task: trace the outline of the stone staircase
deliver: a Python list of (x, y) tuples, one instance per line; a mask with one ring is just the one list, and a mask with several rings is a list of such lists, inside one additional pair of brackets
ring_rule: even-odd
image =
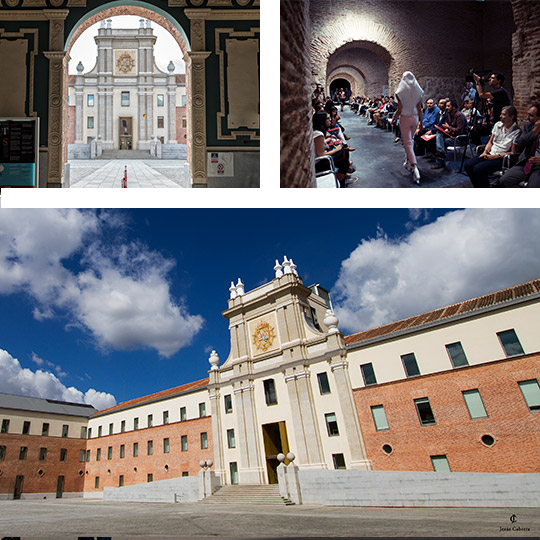
[(104, 150), (101, 156), (96, 159), (107, 160), (114, 160), (118, 159), (131, 160), (151, 160), (158, 159), (150, 155), (150, 150)]
[(240, 505), (244, 506), (251, 505), (275, 505), (273, 506), (293, 505), (293, 502), (280, 496), (279, 487), (276, 483), (272, 485), (228, 485), (220, 487), (214, 494), (200, 501), (199, 504), (222, 505)]

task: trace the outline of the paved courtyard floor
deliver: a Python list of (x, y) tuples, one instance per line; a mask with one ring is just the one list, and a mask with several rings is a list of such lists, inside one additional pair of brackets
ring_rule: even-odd
[(190, 188), (189, 179), (186, 179), (184, 169), (185, 161), (177, 160), (76, 160), (70, 161), (70, 180), (71, 188), (121, 188), (126, 165), (128, 173), (127, 188)]
[(364, 538), (376, 537), (397, 538), (525, 538), (538, 538), (540, 534), (540, 514), (537, 509), (484, 508), (364, 508), (311, 506), (213, 505), (196, 503), (174, 504), (105, 502), (101, 500), (65, 499), (34, 501), (0, 501), (0, 538), (18, 536), (22, 540), (68, 540), (106, 538), (113, 540), (166, 540), (192, 538), (202, 539), (209, 538), (325, 538), (329, 537)]

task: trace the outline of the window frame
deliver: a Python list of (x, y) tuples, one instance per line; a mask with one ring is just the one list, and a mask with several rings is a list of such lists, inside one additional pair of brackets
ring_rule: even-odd
[[(417, 360), (414, 352), (400, 355), (404, 371), (407, 378), (411, 378), (416, 377), (421, 375)], [(409, 367), (413, 367), (412, 371), (417, 371), (410, 374), (406, 363), (409, 363)], [(412, 362), (412, 366), (410, 365)]]
[(225, 414), (230, 414), (233, 412), (232, 395), (228, 394), (224, 396), (224, 406)]
[(202, 432), (201, 431), (200, 436), (201, 449), (205, 450), (208, 449), (208, 433), (206, 432)]
[[(436, 425), (436, 421), (431, 404), (428, 397), (423, 397), (421, 398), (414, 399), (414, 402), (418, 418), (420, 422), (421, 426), (427, 426)], [(427, 403), (429, 407), (433, 421), (429, 421), (423, 422), (421, 414), (418, 406), (419, 404), (423, 405), (424, 404)]]
[(232, 429), (227, 429), (227, 441), (228, 449), (232, 449), (236, 448), (236, 443), (235, 432), (234, 428), (230, 428)]
[[(377, 384), (377, 379), (375, 373), (374, 367), (372, 362), (368, 362), (360, 365), (360, 369), (363, 380), (366, 387), (368, 386), (372, 386)], [(373, 379), (373, 382), (368, 382), (368, 379), (366, 371), (368, 370), (368, 365), (371, 370), (371, 375)]]
[(122, 91), (121, 94), (121, 107), (129, 107), (130, 105), (130, 92), (128, 91)]
[(274, 378), (263, 379), (263, 385), (265, 400), (267, 406), (278, 405), (277, 392)]
[(164, 107), (165, 105), (165, 95), (163, 94), (157, 94), (157, 107)]
[[(475, 420), (488, 418), (489, 416), (479, 390), (480, 389), (472, 389), (468, 390), (462, 391), (462, 395), (468, 411), (471, 420)], [(480, 403), (484, 411), (484, 414), (479, 416), (473, 416), (471, 409), (470, 404), (467, 400), (467, 396), (471, 396), (473, 395), (477, 395), (480, 401)], [(477, 406), (478, 403), (474, 404), (471, 402), (471, 406)]]
[[(376, 405), (370, 406), (372, 417), (376, 432), (377, 431), (389, 431), (389, 425), (383, 403), (378, 405)], [(374, 410), (378, 410), (376, 411), (382, 410), (382, 411), (386, 425), (386, 427), (379, 427), (378, 423), (377, 422), (376, 413), (375, 415)]]
[[(510, 329), (498, 332), (496, 334), (502, 347), (506, 357), (509, 358), (518, 356), (526, 354), (517, 334), (514, 328), (510, 328)], [(513, 354), (508, 354), (508, 352), (501, 336), (502, 335), (508, 335), (512, 332), (514, 336), (516, 341), (512, 344), (513, 346), (518, 345), (521, 351), (517, 353)]]
[[(463, 367), (469, 366), (469, 364), (468, 359), (466, 355), (461, 341), (456, 341), (458, 342), (448, 343), (450, 344), (445, 344), (445, 348), (446, 350), (453, 368), (457, 369)], [(451, 353), (449, 347), (459, 345), (461, 349), (461, 355), (462, 353), (464, 360), (465, 358), (465, 363), (457, 366)]]
[[(329, 437), (336, 437), (340, 435), (339, 430), (337, 419), (337, 416), (335, 412), (325, 413), (325, 420), (327, 431)], [(333, 420), (329, 419), (333, 416), (334, 418)]]
[(534, 378), (535, 379), (530, 379), (518, 382), (518, 386), (520, 390), (522, 396), (528, 408), (530, 413), (536, 413), (540, 412), (540, 399), (538, 406), (536, 403), (531, 406), (528, 399), (523, 390), (522, 384), (531, 383), (536, 383), (535, 389), (538, 389), (538, 397), (540, 398), (540, 385), (538, 379)]
[(188, 439), (187, 435), (181, 435), (181, 451), (183, 452), (187, 452), (188, 450)]
[[(317, 373), (317, 378), (319, 389), (320, 395), (326, 395), (331, 394), (331, 390), (329, 382), (328, 374), (325, 370), (324, 372)], [(326, 388), (323, 388), (324, 384), (326, 385)], [(325, 382), (323, 383), (323, 378)]]

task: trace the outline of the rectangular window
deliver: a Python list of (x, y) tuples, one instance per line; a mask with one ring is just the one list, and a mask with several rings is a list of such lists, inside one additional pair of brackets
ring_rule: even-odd
[(27, 447), (22, 446), (21, 448), (20, 446), (19, 460), (26, 460), (27, 454)]
[(334, 465), (334, 469), (346, 469), (345, 461), (344, 456), (343, 454), (332, 454), (333, 461)]
[(113, 449), (113, 447), (109, 445), (107, 455), (107, 459), (110, 460), (112, 459)]
[(80, 462), (84, 463), (85, 461), (86, 453), (84, 449), (81, 449), (79, 455), (79, 462)]
[(401, 358), (405, 371), (407, 377), (411, 377), (420, 375), (420, 373), (414, 353), (408, 353), (410, 354), (401, 355)]
[(371, 406), (371, 410), (376, 430), (379, 431), (388, 430), (389, 427), (383, 404), (376, 406)]
[(208, 441), (207, 432), (202, 432), (200, 435), (201, 449), (207, 449), (208, 447)]
[(1, 433), (8, 433), (9, 429), (10, 420), (8, 419), (3, 419), (2, 422)]
[(101, 459), (101, 448), (98, 448), (96, 451), (96, 461), (100, 461)]
[(182, 119), (182, 128), (187, 129), (187, 117), (183, 116)]
[(91, 450), (87, 450), (86, 453), (86, 462), (90, 462), (91, 454)]
[(430, 456), (432, 462), (433, 468), (435, 472), (451, 472), (448, 461), (446, 455), (440, 455), (436, 456)]
[(428, 398), (424, 398), (416, 399), (414, 401), (416, 407), (420, 422), (423, 425), (433, 425), (436, 423)]
[(225, 412), (227, 414), (232, 413), (233, 409), (232, 404), (232, 396), (229, 394), (224, 396), (224, 400)]
[(109, 426), (109, 435), (113, 435), (113, 423), (110, 423)]
[(153, 425), (153, 415), (151, 414), (149, 414), (147, 418), (147, 427), (152, 427)]
[(125, 445), (123, 444), (121, 445), (120, 446), (120, 459), (124, 458), (125, 456)]
[(162, 94), (158, 94), (157, 97), (157, 106), (160, 107), (164, 107), (164, 95)]
[(152, 473), (148, 473), (147, 476), (147, 481), (148, 483), (153, 482), (153, 475)]
[(498, 332), (497, 335), (499, 339), (507, 357), (525, 354), (514, 328), (506, 331)]
[(206, 416), (206, 405), (203, 401), (202, 403), (199, 403), (199, 417), (201, 417), (201, 418)]
[(186, 408), (187, 407), (181, 407), (180, 410), (180, 421), (184, 421), (187, 419)]
[(67, 438), (68, 437), (69, 429), (69, 425), (63, 425), (62, 430), (62, 436), (63, 438)]
[(482, 400), (480, 393), (478, 389), (473, 389), (475, 390), (463, 391), (462, 393), (470, 415), (471, 419), (476, 419), (489, 417), (488, 416)]
[(327, 427), (328, 435), (331, 436), (338, 436), (339, 432), (337, 423), (337, 419), (335, 413), (327, 413), (329, 414), (325, 414), (325, 418)]
[(94, 129), (94, 117), (89, 116), (88, 118), (87, 116), (87, 128), (90, 129)]
[(133, 443), (133, 457), (138, 457), (138, 443)]
[(154, 441), (151, 440), (147, 441), (147, 455), (153, 455), (153, 442)]
[(328, 378), (328, 376), (326, 372), (322, 372), (322, 373), (317, 374), (318, 383), (321, 396), (322, 395), (331, 393)]
[(88, 428), (88, 438), (90, 439), (92, 435), (92, 428)]
[(102, 435), (102, 426), (99, 426), (98, 429), (98, 437), (101, 437)]
[(99, 487), (99, 476), (96, 476), (95, 479), (95, 489), (98, 489)]
[(169, 422), (169, 413), (168, 411), (164, 411), (163, 414), (163, 424), (168, 424)]
[(181, 103), (183, 104), (180, 106), (185, 107), (186, 105), (186, 96), (184, 93), (181, 97), (182, 99)]
[(188, 444), (187, 435), (182, 435), (181, 438), (181, 451), (187, 451), (188, 447)]
[(30, 428), (30, 421), (24, 421), (23, 426), (22, 434), (24, 435), (29, 434)]
[(537, 379), (532, 380), (524, 381), (518, 383), (519, 386), (525, 400), (530, 411), (540, 411), (540, 387)]
[(227, 432), (228, 449), (229, 448), (235, 448), (235, 434), (234, 429), (228, 429)]
[(87, 428), (84, 426), (82, 426), (81, 429), (81, 439), (86, 439), (87, 437)]
[(160, 129), (164, 128), (164, 117), (162, 116), (158, 116), (157, 119), (157, 125), (158, 129)]
[(465, 366), (469, 365), (468, 361), (462, 346), (461, 342), (458, 342), (445, 345), (446, 349), (451, 361), (454, 368)]
[(377, 382), (374, 371), (372, 363), (361, 364), (360, 367), (365, 386), (377, 384)]
[(87, 106), (90, 107), (94, 107), (94, 94), (88, 94), (87, 99)]
[(134, 423), (133, 428), (134, 430), (138, 430), (139, 428), (139, 418), (137, 417), (134, 418)]
[(163, 441), (163, 453), (165, 454), (169, 453), (170, 449), (170, 447), (169, 438), (165, 438)]
[(121, 433), (125, 432), (126, 425), (126, 421), (124, 420), (122, 420), (121, 423)]
[(189, 476), (189, 472), (187, 471), (182, 471), (182, 477), (187, 477)]
[(123, 487), (124, 485), (124, 475), (119, 475), (119, 487)]
[(39, 461), (44, 461), (46, 460), (47, 452), (47, 448), (41, 447), (39, 453)]
[(130, 105), (130, 92), (128, 91), (122, 91), (121, 94), (121, 106), (124, 107), (129, 107)]
[(67, 459), (67, 449), (61, 449), (60, 452), (60, 459), (58, 459), (62, 462), (65, 462)]
[(5, 459), (6, 451), (6, 447), (5, 445), (1, 445), (0, 448), (0, 460), (4, 460)]
[(48, 436), (49, 432), (49, 423), (43, 423), (42, 430), (42, 436)]
[(275, 383), (273, 379), (268, 379), (263, 381), (266, 404), (271, 405), (277, 404), (277, 398), (275, 386)]

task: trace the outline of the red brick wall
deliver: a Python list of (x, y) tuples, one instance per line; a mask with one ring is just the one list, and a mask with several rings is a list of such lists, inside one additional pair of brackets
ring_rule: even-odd
[[(58, 476), (65, 476), (64, 492), (82, 492), (84, 480), (85, 463), (79, 461), (80, 453), (86, 446), (86, 440), (82, 439), (54, 437), (47, 437), (12, 434), (1, 434), (0, 439), (0, 445), (6, 445), (6, 458), (0, 462), (0, 493), (13, 495), (16, 476), (20, 475), (24, 476), (23, 489), (23, 495), (31, 493), (56, 493)], [(26, 460), (19, 460), (19, 452), (21, 445), (28, 448)], [(41, 447), (47, 448), (46, 461), (39, 461), (39, 453)], [(60, 449), (67, 449), (66, 461), (60, 462)], [(39, 469), (43, 471), (43, 476), (38, 474)]]
[(187, 118), (187, 107), (176, 107), (176, 124), (177, 142), (180, 144), (187, 144), (187, 129), (182, 127), (182, 118), (185, 117)]
[[(200, 470), (199, 461), (213, 459), (213, 449), (210, 417), (196, 419), (132, 431), (88, 440), (88, 448), (90, 452), (90, 460), (86, 465), (87, 473), (84, 488), (85, 492), (102, 491), (104, 487), (119, 487), (119, 475), (124, 475), (124, 485), (138, 484), (147, 482), (147, 474), (153, 474), (153, 481), (163, 480), (182, 476), (182, 471), (187, 471), (190, 476), (196, 476)], [(206, 432), (208, 437), (208, 449), (202, 451), (200, 443), (200, 432)], [(185, 453), (181, 451), (181, 435), (188, 435), (188, 449)], [(164, 453), (163, 438), (169, 438), (170, 450), (168, 454)], [(149, 440), (153, 440), (153, 455), (147, 456), (147, 444)], [(133, 445), (136, 441), (139, 445), (137, 457), (133, 457)], [(120, 459), (120, 447), (123, 443), (125, 447), (125, 458)], [(96, 461), (96, 449), (101, 447), (101, 461)], [(111, 460), (107, 459), (109, 445), (113, 448), (113, 456)], [(95, 489), (95, 476), (100, 478), (99, 489)], [(168, 464), (168, 471), (164, 468)]]
[[(518, 386), (517, 382), (540, 377), (540, 355), (536, 354), (436, 374), (417, 377), (401, 381), (353, 390), (368, 455), (374, 470), (403, 470), (432, 471), (431, 455), (446, 455), (453, 472), (540, 472), (540, 412), (530, 412)], [(471, 420), (461, 392), (478, 388), (489, 418)], [(413, 400), (428, 396), (437, 425), (421, 427)], [(376, 432), (370, 407), (383, 404), (390, 430)], [(480, 440), (485, 433), (491, 435), (497, 442), (488, 448)], [(390, 455), (385, 454), (381, 447), (387, 443), (394, 449)]]
[(66, 144), (74, 144), (76, 135), (76, 123), (75, 106), (67, 106), (66, 117), (66, 132), (65, 130), (66, 136)]

